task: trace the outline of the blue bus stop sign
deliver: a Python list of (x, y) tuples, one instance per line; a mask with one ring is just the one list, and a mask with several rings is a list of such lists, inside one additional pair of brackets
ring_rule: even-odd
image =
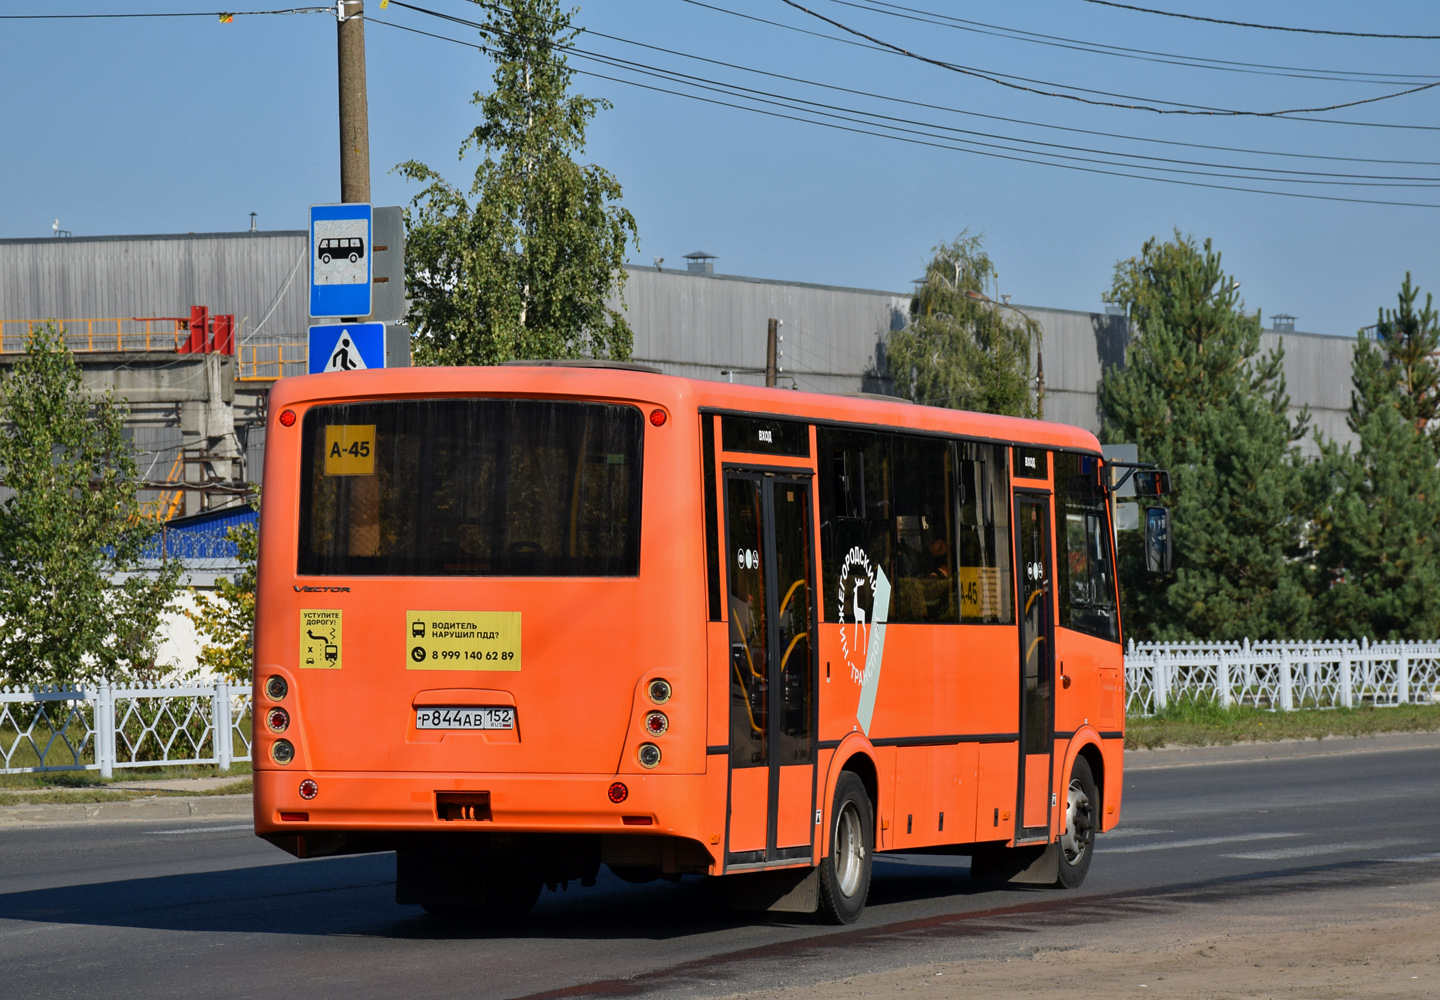
[(320, 318), (364, 317), (371, 313), (372, 265), (372, 208), (370, 204), (312, 205), (310, 227), (310, 316)]

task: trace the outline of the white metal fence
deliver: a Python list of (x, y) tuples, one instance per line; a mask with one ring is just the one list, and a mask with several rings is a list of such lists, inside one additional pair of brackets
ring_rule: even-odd
[(70, 690), (50, 688), (0, 688), (0, 773), (72, 770), (97, 770), (106, 778), (117, 768), (212, 764), (227, 771), (233, 762), (251, 760), (251, 694), (249, 686), (218, 682), (212, 684), (121, 687), (103, 681), (94, 687)]
[(1305, 708), (1440, 702), (1440, 641), (1373, 643), (1367, 641), (1262, 642), (1251, 644), (1247, 639), (1242, 643), (1130, 643), (1125, 658), (1128, 715), (1150, 715), (1164, 709), (1173, 699), (1189, 697), (1213, 700), (1223, 707), (1239, 704), (1283, 711)]

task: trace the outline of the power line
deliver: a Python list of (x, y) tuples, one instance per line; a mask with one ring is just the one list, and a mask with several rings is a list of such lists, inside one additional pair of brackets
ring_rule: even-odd
[[(575, 69), (576, 73), (630, 86), (757, 114), (916, 145), (1082, 172), (1185, 186), (1323, 201), (1436, 209), (1440, 209), (1440, 204), (1404, 202), (1333, 195), (1311, 194), (1180, 179), (1069, 164), (1060, 164), (1033, 157), (966, 148), (949, 143), (817, 120), (685, 92), (587, 70)], [(373, 23), (485, 51), (481, 45), (382, 20), (374, 20)]]
[[(1398, 80), (1422, 82), (1435, 79), (1433, 75), (1323, 69), (1236, 61), (1151, 50), (1051, 35), (961, 18), (950, 15), (877, 0), (828, 0), (836, 4), (870, 12), (969, 32), (1065, 49), (1193, 68), (1290, 78), (1369, 83), (1380, 85), (1391, 84)], [(682, 0), (700, 6), (711, 7), (696, 0)]]
[[(1392, 160), (1252, 149), (1161, 139), (1044, 123), (959, 109), (830, 84), (698, 55), (582, 28), (588, 34), (652, 51), (774, 79), (893, 103), (1019, 125), (1123, 140), (1253, 155), (1409, 166), (1440, 166), (1434, 161)], [(391, 0), (396, 5), (481, 30), (487, 30), (480, 23), (446, 14), (440, 14), (397, 0)], [(971, 133), (991, 138), (1004, 138), (1010, 141), (1044, 145), (1035, 140), (994, 136), (987, 133)], [(566, 45), (567, 50), (589, 57), (597, 54)], [(1111, 152), (1106, 155), (1136, 158), (1145, 158), (1139, 154)], [(1062, 146), (1061, 148), (1095, 152), (1082, 147)], [(1236, 167), (1240, 169), (1259, 171), (1268, 168)], [(717, 82), (701, 77), (692, 77), (707, 83)], [(762, 91), (755, 91), (768, 96), (779, 96)], [(634, 63), (651, 69), (649, 64)], [(665, 71), (682, 77), (677, 71)], [(820, 105), (834, 109), (835, 105)], [(931, 126), (944, 129), (949, 126)], [(1190, 162), (1168, 160), (1164, 162)]]
[(252, 11), (177, 12), (135, 13), (46, 14), (0, 15), (0, 20), (49, 20), (169, 18), (201, 17), (212, 18), (269, 15), (282, 15), (316, 13), (334, 13), (335, 7), (305, 7), (285, 9)]
[(1329, 111), (1383, 101), (1440, 87), (1439, 81), (1380, 96), (1318, 107), (1289, 109), (1263, 112), (1230, 109), (1198, 108), (1167, 101), (1156, 102), (1175, 106), (1163, 109), (1149, 105), (1123, 105), (1112, 102), (1098, 101), (1072, 94), (1050, 91), (1042, 91), (970, 68), (921, 55), (880, 39), (805, 7), (794, 0), (780, 0), (785, 4), (837, 28), (885, 47), (912, 59), (965, 75), (974, 77), (1006, 87), (1039, 95), (1070, 100), (1092, 105), (1172, 115), (1232, 116), (1272, 117)]
[(1294, 27), (1242, 22), (1147, 8), (1105, 0), (1084, 0), (1084, 2), (1142, 13), (1224, 25), (1276, 31), (1334, 36), (1402, 40), (1440, 40), (1440, 36), (1360, 32)]
[[(928, 130), (925, 134), (934, 136), (934, 130), (1066, 151), (1199, 167), (1210, 167), (1224, 171), (1297, 175), (1292, 177), (1242, 179), (1272, 179), (1295, 183), (1316, 183), (1361, 186), (1388, 186), (1427, 187), (1440, 185), (1440, 177), (1347, 174), (1330, 171), (1309, 171), (1230, 164), (1209, 163), (1090, 148), (976, 131), (824, 103), (745, 87), (571, 47), (566, 48), (576, 56), (601, 62), (615, 68), (664, 78), (669, 81), (711, 90), (722, 88), (727, 95), (771, 103), (766, 98), (809, 106), (800, 110), (823, 114), (841, 112), (877, 120), (882, 127), (911, 131), (903, 126), (918, 126)], [(1170, 172), (1212, 174), (1208, 171), (1157, 167), (1149, 168)], [(1383, 181), (1383, 184), (1361, 184), (1360, 181)], [(1341, 178), (1337, 180), (1312, 180), (1303, 178)], [(1148, 164), (1123, 164), (1127, 166), (1148, 166)]]
[[(684, 3), (837, 43), (892, 55), (899, 55), (886, 48), (770, 20), (712, 5), (696, 0), (679, 0)], [(1137, 141), (1217, 149), (1226, 151), (1243, 152), (1247, 151), (1231, 147), (1197, 144), (1135, 136), (1125, 136), (1112, 133), (1094, 131), (1007, 118), (952, 109), (954, 113), (971, 115), (1031, 125), (1038, 127), (1133, 139)], [(1272, 120), (1320, 124), (1330, 124), (1369, 128), (1415, 131), (1440, 131), (1440, 126), (1379, 122), (1367, 122), (1319, 118), (1288, 118), (1280, 117)], [(1304, 156), (1311, 155), (1327, 159), (1353, 159), (1345, 157), (1321, 157), (1316, 154), (1299, 154), (1280, 152), (1270, 152), (1265, 155), (1288, 156)], [(1392, 162), (1430, 165), (1422, 161), (1408, 161), (1372, 160), (1365, 158), (1352, 158), (1361, 162)], [(623, 39), (614, 39), (637, 45), (644, 44)], [(683, 53), (675, 53), (690, 58), (702, 59)], [(600, 34), (586, 29), (587, 33)], [(1092, 93), (1106, 93), (1091, 90)], [(478, 0), (468, 0), (473, 3)], [(609, 38), (616, 37), (600, 35)]]
[[(977, 118), (1052, 130), (1110, 138), (1216, 151), (1280, 157), (1416, 166), (1440, 166), (1437, 162), (1342, 156), (1255, 149), (1163, 139), (1046, 123), (955, 108), (860, 90), (756, 68), (610, 35), (585, 29), (586, 33), (630, 45), (683, 58), (763, 76), (844, 93)], [(1308, 121), (1312, 119), (1280, 119), (1288, 121)], [(806, 31), (824, 38), (834, 37)], [(696, 0), (682, 0), (692, 4)]]
[[(591, 52), (571, 45), (558, 46), (578, 57), (598, 61), (608, 66), (730, 96), (800, 111), (932, 138), (941, 138), (986, 148), (1050, 156), (1061, 159), (1164, 172), (1255, 181), (1273, 180), (1288, 183), (1370, 187), (1430, 187), (1440, 182), (1440, 178), (1381, 175), (1346, 174), (1241, 165), (1205, 163), (1060, 144), (939, 125), (758, 90), (604, 54)], [(1040, 151), (950, 136), (935, 136), (934, 130), (1031, 146), (1049, 147)], [(1091, 153), (1106, 157), (1152, 161), (1148, 163), (1116, 163), (1113, 159), (1099, 160), (1067, 153)], [(477, 23), (446, 14), (436, 14), (443, 19), (485, 31), (491, 30)], [(427, 14), (429, 10), (394, 0), (398, 5)], [(1284, 177), (1253, 177), (1255, 173), (1295, 175)], [(1184, 164), (1183, 168), (1152, 166), (1152, 163)], [(1184, 169), (1188, 167), (1210, 167), (1214, 170)], [(923, 132), (905, 126), (918, 126)], [(1223, 171), (1245, 171), (1238, 174)]]

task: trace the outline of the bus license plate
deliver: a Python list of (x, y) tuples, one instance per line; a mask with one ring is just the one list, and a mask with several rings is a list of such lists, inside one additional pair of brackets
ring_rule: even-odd
[(429, 707), (416, 709), (416, 728), (422, 730), (509, 730), (515, 727), (515, 708), (508, 707)]

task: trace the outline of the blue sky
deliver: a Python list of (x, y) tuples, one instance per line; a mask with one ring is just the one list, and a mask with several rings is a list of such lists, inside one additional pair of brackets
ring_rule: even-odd
[[(975, 155), (758, 115), (580, 74), (575, 89), (615, 103), (592, 123), (586, 158), (616, 173), (641, 230), (635, 262), (710, 250), (724, 273), (899, 290), (921, 273), (930, 248), (966, 229), (984, 234), (1005, 292), (1021, 303), (1097, 310), (1115, 263), (1175, 228), (1214, 240), (1250, 308), (1295, 314), (1298, 329), (1349, 335), (1390, 304), (1407, 269), (1427, 289), (1440, 285), (1435, 209), (1340, 203), (1171, 185)], [(242, 230), (256, 211), (261, 228), (303, 228), (308, 204), (338, 200), (334, 18), (324, 13), (284, 16), (86, 21), (0, 21), (0, 132), (6, 139), (0, 162), (0, 237), (47, 236), (54, 218), (77, 235)], [(1115, 161), (1115, 151), (1180, 160), (1149, 163), (1187, 171), (1198, 161), (1314, 173), (1287, 176), (1332, 181), (1337, 173), (1440, 179), (1440, 89), (1312, 116), (1373, 124), (1362, 126), (1267, 118), (1183, 116), (1096, 106), (1024, 92), (874, 48), (777, 0), (705, 0), (714, 10), (686, 0), (589, 0), (576, 16), (584, 51), (857, 110), (996, 135), (1013, 150), (1016, 138), (1086, 147), (1101, 153), (1022, 147)], [(1035, 89), (1133, 95), (1117, 103), (1168, 102), (1259, 111), (1325, 106), (1404, 90), (1440, 55), (1440, 42), (1345, 38), (1214, 25), (1115, 9), (1079, 0), (896, 0), (896, 5), (1009, 30), (906, 20), (874, 0), (805, 0), (804, 6), (915, 53), (989, 73), (1041, 81)], [(490, 66), (475, 50), (375, 23), (381, 20), (472, 41), (471, 30), (421, 13), (366, 0), (373, 202), (403, 204), (416, 190), (389, 169), (404, 158), (422, 159), (455, 181), (468, 181), (475, 165), (457, 160), (458, 143), (477, 120), (469, 95), (489, 85)], [(1440, 35), (1440, 5), (1405, 0), (1360, 4), (1314, 0), (1144, 0), (1140, 5), (1222, 18), (1337, 30)], [(1181, 66), (1020, 40), (1016, 31), (1205, 59), (1372, 76), (1338, 80)], [(0, 14), (214, 10), (208, 0), (0, 0)], [(1278, 184), (1175, 175), (1197, 181), (1440, 205), (1440, 188)], [(415, 5), (465, 18), (478, 14), (469, 0), (419, 0)], [(576, 57), (576, 69), (685, 89)], [(924, 108), (817, 88), (816, 82), (935, 106)], [(780, 73), (806, 83), (768, 78), (686, 56)], [(1048, 125), (1138, 137), (1125, 139), (1058, 131)], [(1157, 144), (1153, 140), (1232, 147), (1240, 152)], [(261, 0), (245, 9), (273, 8), (295, 0)]]

